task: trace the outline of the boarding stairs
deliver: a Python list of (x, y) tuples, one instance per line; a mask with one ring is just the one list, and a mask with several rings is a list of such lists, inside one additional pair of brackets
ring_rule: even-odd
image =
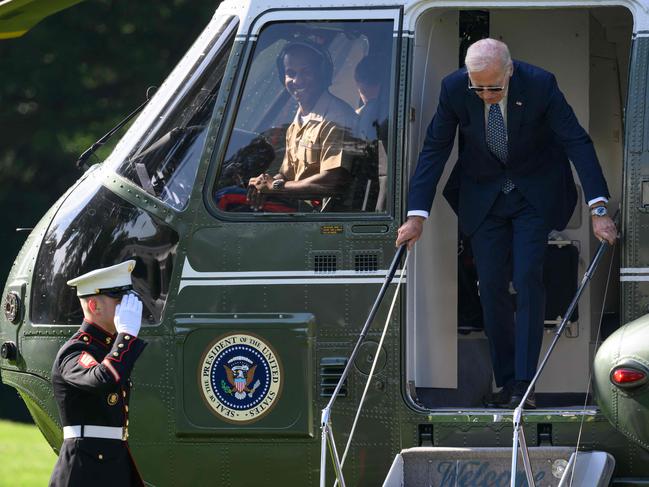
[[(510, 485), (512, 448), (463, 448), (418, 447), (403, 450), (396, 456), (382, 487), (467, 487), (482, 486), (505, 487)], [(578, 452), (575, 465), (575, 447), (561, 447), (543, 446), (528, 448), (536, 487), (605, 487), (609, 485), (613, 473), (615, 462), (610, 454), (598, 451)], [(522, 470), (517, 476), (516, 486), (524, 487), (528, 485), (525, 474)]]
[[(528, 447), (526, 443), (523, 406), (526, 402), (575, 309), (580, 296), (593, 274), (608, 245), (604, 240), (600, 245), (584, 276), (580, 285), (551, 343), (518, 407), (514, 409), (512, 419), (514, 433), (512, 448), (494, 448), (490, 447), (464, 448), (419, 447), (403, 450), (396, 456), (385, 481), (383, 487), (522, 487), (605, 487), (609, 485), (616, 462), (610, 454), (600, 451), (579, 451), (581, 428), (576, 447), (558, 447), (550, 446)], [(320, 487), (327, 487), (326, 470), (327, 452), (331, 457), (336, 478), (333, 487), (347, 487), (344, 479), (343, 468), (377, 361), (373, 362), (346, 445), (341, 456), (338, 452), (331, 420), (333, 405), (363, 342), (374, 317), (401, 260), (406, 248), (401, 245), (394, 257), (389, 271), (362, 330), (349, 360), (327, 406), (323, 409), (321, 419), (321, 442)], [(383, 329), (378, 348), (382, 347), (408, 261), (406, 256)]]

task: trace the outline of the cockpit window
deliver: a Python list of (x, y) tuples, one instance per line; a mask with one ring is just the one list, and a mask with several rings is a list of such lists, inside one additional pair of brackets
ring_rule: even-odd
[(134, 288), (143, 301), (143, 323), (155, 324), (160, 321), (168, 293), (178, 239), (178, 234), (156, 218), (120, 198), (100, 184), (100, 178), (89, 176), (77, 186), (59, 209), (46, 233), (37, 258), (33, 275), (31, 306), (31, 321), (36, 324), (65, 325), (79, 324), (83, 317), (75, 290), (66, 284), (68, 280), (98, 268), (107, 267), (131, 259), (137, 261), (132, 276)]
[(219, 175), (214, 185), (213, 196), (217, 209), (228, 212), (290, 213), (315, 212), (355, 212), (382, 213), (388, 210), (390, 181), (388, 137), (395, 52), (392, 20), (352, 21), (286, 22), (270, 24), (262, 30), (255, 48), (235, 122)]
[(183, 92), (179, 93), (161, 113), (159, 121), (126, 158), (117, 172), (140, 186), (149, 193), (177, 210), (184, 208), (190, 196), (207, 133), (207, 128), (212, 114), (231, 49), (233, 45), (236, 21), (223, 24), (223, 28), (231, 31), (224, 42), (218, 32), (214, 41), (207, 49), (205, 57), (201, 57), (195, 67), (190, 72)]

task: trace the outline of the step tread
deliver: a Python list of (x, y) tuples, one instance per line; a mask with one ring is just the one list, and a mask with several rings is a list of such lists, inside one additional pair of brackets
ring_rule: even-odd
[[(424, 458), (472, 459), (485, 458), (511, 458), (512, 447), (415, 447), (402, 450), (401, 454), (406, 462), (411, 459)], [(574, 447), (565, 446), (542, 446), (538, 447), (529, 447), (529, 453), (531, 458), (542, 458), (547, 456), (568, 458), (575, 451)]]
[[(399, 456), (401, 457), (404, 486), (435, 485), (445, 486), (466, 485), (508, 485), (511, 466), (512, 447), (414, 447), (402, 450)], [(561, 477), (575, 448), (570, 446), (537, 446), (529, 448), (529, 456), (537, 485), (557, 487)], [(522, 458), (519, 451), (519, 471), (522, 479), (524, 475), (522, 469)]]

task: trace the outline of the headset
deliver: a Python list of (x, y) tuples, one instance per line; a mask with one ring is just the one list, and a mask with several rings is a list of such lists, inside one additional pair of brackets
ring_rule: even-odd
[(285, 82), (285, 77), (284, 58), (290, 50), (298, 46), (301, 46), (307, 48), (317, 56), (319, 60), (319, 70), (326, 87), (331, 85), (333, 78), (333, 62), (329, 52), (325, 49), (311, 42), (305, 41), (291, 41), (281, 51), (276, 60), (277, 69), (280, 83), (284, 86)]

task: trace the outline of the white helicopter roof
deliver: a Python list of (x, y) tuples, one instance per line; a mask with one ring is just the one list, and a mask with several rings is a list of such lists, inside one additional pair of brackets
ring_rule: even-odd
[[(351, 8), (363, 8), (372, 9), (393, 7), (398, 8), (403, 7), (404, 17), (404, 29), (412, 31), (415, 27), (416, 20), (423, 11), (433, 8), (489, 9), (496, 8), (551, 8), (625, 6), (633, 15), (635, 22), (634, 33), (649, 29), (649, 2), (642, 0), (496, 0), (489, 1), (477, 0), (376, 0), (369, 1), (329, 0), (268, 0), (223, 0), (216, 13), (229, 13), (240, 18), (239, 34), (248, 33), (251, 26), (262, 13), (275, 10), (275, 15), (284, 20), (296, 18), (309, 18), (307, 9), (327, 9), (327, 19), (345, 18)], [(287, 16), (286, 9), (295, 9), (300, 11)]]
[[(155, 96), (155, 102), (148, 105), (106, 161), (106, 167), (110, 172), (122, 161), (136, 140), (140, 138), (177, 89), (179, 84), (198, 60), (205, 59), (206, 50), (211, 40), (229, 24), (232, 29), (236, 29), (237, 40), (254, 40), (265, 23), (270, 21), (307, 20), (385, 19), (387, 15), (395, 19), (395, 31), (399, 29), (397, 22), (399, 8), (403, 13), (403, 35), (412, 37), (417, 21), (423, 13), (431, 9), (471, 9), (475, 10), (501, 8), (513, 9), (581, 8), (615, 6), (627, 8), (633, 15), (634, 27), (633, 31), (637, 37), (649, 37), (649, 2), (644, 0), (373, 0), (222, 0), (212, 19), (190, 49), (161, 86)], [(228, 22), (229, 17), (236, 17), (238, 22)]]

